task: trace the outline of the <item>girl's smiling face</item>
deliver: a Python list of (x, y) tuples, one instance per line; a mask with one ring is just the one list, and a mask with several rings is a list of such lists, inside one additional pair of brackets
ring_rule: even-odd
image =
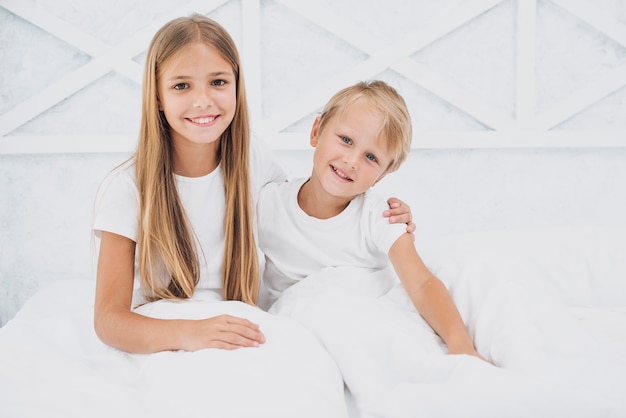
[(216, 144), (220, 137), (232, 122), (236, 106), (236, 77), (232, 67), (218, 52), (215, 48), (198, 41), (184, 47), (164, 64), (158, 74), (159, 109), (163, 111), (171, 130), (173, 145), (194, 144)]

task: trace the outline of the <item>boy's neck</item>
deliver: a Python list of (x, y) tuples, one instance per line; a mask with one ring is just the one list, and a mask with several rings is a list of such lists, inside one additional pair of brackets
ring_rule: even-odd
[(313, 178), (309, 178), (301, 187), (298, 193), (297, 201), (299, 206), (307, 215), (320, 219), (328, 219), (338, 215), (350, 204), (351, 198), (339, 198), (328, 194)]

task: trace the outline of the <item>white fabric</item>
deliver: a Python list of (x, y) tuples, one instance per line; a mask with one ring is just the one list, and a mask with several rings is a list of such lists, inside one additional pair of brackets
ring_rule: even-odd
[[(582, 229), (481, 233), (447, 237), (428, 243), (416, 242), (426, 263), (448, 286), (482, 354), (501, 366), (497, 368), (465, 356), (446, 356), (440, 341), (414, 310), (398, 284), (387, 292), (386, 272), (346, 267), (328, 269), (287, 289), (273, 309), (296, 317), (314, 328), (333, 358), (298, 324), (288, 318), (277, 318), (241, 303), (211, 301), (211, 292), (201, 292), (189, 303), (160, 302), (139, 308), (144, 315), (198, 317), (226, 313), (247, 317), (260, 324), (269, 341), (262, 348), (232, 351), (205, 350), (195, 353), (176, 352), (145, 356), (127, 354), (103, 345), (93, 332), (93, 281), (67, 280), (42, 289), (0, 331), (0, 416), (16, 418), (143, 416), (159, 418), (175, 416), (264, 417), (346, 417), (346, 409), (336, 363), (355, 392), (350, 397), (360, 409), (349, 416), (356, 418), (464, 417), (581, 417), (624, 418), (626, 413), (623, 391), (626, 386), (626, 228), (607, 230)], [(367, 361), (369, 356), (384, 358), (382, 363)]]
[[(217, 294), (221, 294), (221, 286), (224, 234), (223, 222), (225, 210), (225, 203), (223, 177), (220, 164), (216, 170), (202, 177), (194, 178), (175, 176), (178, 192), (196, 238), (196, 249), (200, 264), (200, 278), (197, 289), (211, 289)], [(135, 174), (135, 165), (131, 162), (126, 162), (107, 176), (100, 187), (96, 198), (93, 228), (97, 238), (103, 230), (127, 237), (136, 242), (138, 237), (139, 200)], [(251, 172), (253, 196), (256, 200), (260, 187), (270, 182), (283, 182), (286, 178), (284, 173), (258, 141), (253, 141), (251, 148)], [(135, 261), (135, 290), (133, 300), (133, 307), (145, 302), (140, 290), (137, 263)]]
[(282, 418), (304, 417), (348, 418), (342, 379), (333, 361), (323, 347), (304, 327), (292, 320), (271, 315), (257, 308), (236, 301), (216, 301), (210, 292), (200, 292), (191, 300), (183, 302), (159, 301), (142, 306), (137, 310), (145, 315), (161, 318), (200, 318), (229, 314), (247, 318), (259, 324), (268, 341), (260, 347), (234, 350), (206, 349), (193, 352), (163, 352), (147, 355), (129, 354), (104, 345), (93, 331), (93, 304), (94, 282), (90, 280), (67, 280), (45, 287), (29, 300), (12, 320), (0, 329), (0, 416), (10, 418), (148, 417), (153, 418), (194, 417), (245, 418), (259, 416)]
[[(269, 312), (296, 318), (316, 334), (337, 363), (357, 405), (359, 417), (555, 417), (626, 417), (626, 401), (623, 396), (626, 380), (625, 334), (626, 322), (625, 296), (626, 268), (625, 257), (626, 231), (555, 230), (541, 232), (474, 234), (443, 239), (423, 246), (422, 256), (433, 272), (447, 283), (480, 353), (499, 367), (465, 356), (444, 355), (445, 347), (420, 316), (399, 284), (386, 294), (380, 286), (380, 273), (348, 268), (329, 268), (312, 275), (286, 290)], [(584, 326), (579, 318), (586, 318), (593, 324), (611, 324), (621, 332)], [(585, 308), (572, 308), (571, 301), (596, 303)], [(351, 290), (358, 286), (360, 291), (355, 295)]]
[(262, 188), (258, 203), (259, 245), (266, 257), (266, 262), (263, 281), (267, 294), (262, 294), (260, 306), (267, 308), (284, 290), (312, 273), (328, 266), (352, 266), (377, 270), (389, 267), (388, 251), (399, 236), (405, 233), (406, 224), (391, 224), (383, 215), (383, 211), (389, 208), (386, 200), (369, 191), (356, 197), (340, 214), (328, 219), (318, 219), (307, 215), (299, 206), (297, 202), (298, 192), (307, 179), (303, 178), (283, 183), (271, 183)]
[[(89, 280), (62, 281), (41, 290), (0, 331), (0, 416), (16, 418), (45, 417), (109, 417), (114, 416), (164, 418), (173, 416), (242, 418), (263, 415), (275, 417), (347, 417), (343, 381), (332, 359), (312, 334), (293, 320), (273, 316), (255, 307), (237, 301), (222, 301), (219, 290), (224, 206), (222, 172), (218, 169), (206, 176), (193, 179), (177, 176), (177, 187), (201, 249), (198, 255), (206, 256), (208, 266), (203, 264), (200, 285), (191, 299), (183, 301), (159, 301), (142, 305), (135, 312), (151, 317), (200, 319), (225, 314), (246, 318), (259, 325), (267, 340), (261, 347), (235, 350), (206, 349), (193, 352), (163, 352), (146, 355), (129, 354), (105, 345), (95, 335), (93, 325), (94, 282)], [(105, 180), (97, 198), (94, 230), (115, 232), (137, 240), (138, 204), (133, 164), (126, 163)], [(255, 198), (259, 188), (267, 182), (284, 180), (284, 172), (253, 145), (251, 159)]]

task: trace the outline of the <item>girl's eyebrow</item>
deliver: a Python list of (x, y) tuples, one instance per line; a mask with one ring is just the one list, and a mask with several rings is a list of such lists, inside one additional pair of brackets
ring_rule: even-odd
[(234, 78), (234, 73), (231, 71), (217, 71), (207, 74), (210, 76), (214, 76), (212, 77), (218, 76), (222, 76), (226, 75), (227, 76), (233, 76)]
[[(229, 76), (234, 77), (234, 73), (230, 71), (217, 71), (207, 74), (207, 76), (212, 77)], [(188, 75), (180, 74), (181, 75), (176, 75), (168, 78), (168, 80), (173, 81), (180, 80), (184, 80), (193, 78), (194, 77)]]

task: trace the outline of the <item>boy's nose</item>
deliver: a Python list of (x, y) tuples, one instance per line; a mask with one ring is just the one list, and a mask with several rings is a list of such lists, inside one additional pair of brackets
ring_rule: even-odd
[(354, 170), (357, 168), (357, 157), (356, 153), (352, 152), (350, 153), (346, 153), (344, 156), (344, 163), (349, 167)]

